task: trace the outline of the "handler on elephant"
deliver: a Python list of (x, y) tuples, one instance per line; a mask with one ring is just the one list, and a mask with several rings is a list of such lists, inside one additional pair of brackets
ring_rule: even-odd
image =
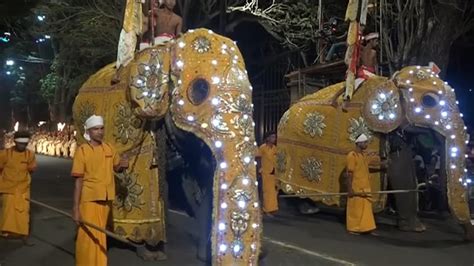
[(115, 184), (113, 171), (119, 172), (128, 167), (128, 160), (119, 157), (114, 148), (108, 144), (103, 142), (104, 132), (104, 123), (102, 117), (93, 115), (87, 119), (84, 126), (86, 131), (84, 137), (88, 142), (80, 146), (73, 160), (72, 175), (75, 179), (75, 183), (73, 213), (73, 218), (79, 226), (76, 241), (76, 265), (81, 266), (93, 265), (98, 266), (107, 265), (107, 247), (105, 234), (80, 223), (83, 220), (105, 229), (112, 202), (115, 197)]
[(376, 229), (374, 217), (372, 209), (372, 200), (370, 195), (354, 195), (354, 193), (371, 193), (371, 188), (369, 178), (369, 165), (367, 157), (363, 152), (368, 146), (368, 138), (365, 134), (361, 134), (355, 141), (356, 147), (355, 151), (351, 151), (347, 156), (347, 164), (346, 168), (347, 172), (347, 187), (348, 193), (346, 217), (346, 227), (348, 232), (352, 234), (369, 233)]
[(275, 172), (276, 160), (276, 154), (277, 150), (276, 145), (277, 138), (275, 132), (268, 132), (265, 136), (265, 143), (260, 146), (257, 152), (256, 158), (260, 158), (261, 163), (259, 172), (262, 176), (263, 198), (263, 211), (267, 216), (272, 217), (275, 212), (278, 211), (278, 206), (276, 182)]

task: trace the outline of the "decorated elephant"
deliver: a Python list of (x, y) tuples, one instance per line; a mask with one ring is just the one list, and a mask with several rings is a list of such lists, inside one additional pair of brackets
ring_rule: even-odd
[[(112, 63), (90, 77), (80, 90), (73, 107), (73, 116), (78, 130), (79, 142), (84, 142), (82, 124), (89, 115), (96, 114), (105, 117), (105, 141), (115, 146), (119, 153), (128, 155), (130, 167), (125, 173), (116, 175), (116, 197), (113, 209), (113, 231), (135, 242), (154, 247), (166, 241), (166, 172), (177, 165), (184, 165), (181, 171), (187, 180), (192, 179), (196, 185), (195, 190), (181, 196), (190, 200), (201, 231), (198, 249), (198, 257), (212, 261), (213, 265), (253, 265), (257, 263), (260, 247), (261, 220), (254, 163), (255, 141), (252, 113), (252, 93), (242, 56), (234, 42), (205, 29), (189, 30), (179, 38), (138, 52), (131, 63), (119, 70), (120, 82), (111, 86), (116, 69)], [(182, 160), (183, 164), (167, 164), (166, 152), (169, 144)], [(170, 176), (169, 179), (182, 178), (179, 176)]]
[[(412, 157), (404, 135), (417, 134), (421, 131), (430, 132), (439, 136), (442, 141), (441, 158), (442, 165), (440, 175), (444, 175), (447, 188), (447, 195), (452, 213), (463, 226), (471, 240), (473, 235), (466, 191), (465, 160), (466, 143), (468, 139), (465, 126), (458, 108), (454, 90), (446, 83), (439, 79), (437, 74), (427, 67), (412, 66), (395, 73), (391, 79), (377, 76), (366, 80), (356, 91), (346, 111), (341, 108), (342, 97), (338, 96), (344, 89), (344, 83), (335, 84), (303, 98), (292, 106), (281, 118), (278, 128), (277, 174), (283, 191), (288, 194), (294, 194), (324, 205), (345, 207), (345, 196), (318, 196), (317, 193), (336, 192), (344, 192), (346, 156), (354, 147), (354, 141), (362, 132), (370, 138), (367, 154), (375, 161), (385, 157), (389, 163), (387, 171), (371, 173), (371, 181), (372, 191), (379, 191), (387, 187), (386, 176), (393, 189), (417, 189), (416, 180), (412, 165)], [(417, 221), (417, 193), (408, 193), (396, 195), (396, 203), (400, 216), (399, 225), (401, 229), (419, 231), (424, 231), (423, 226)], [(373, 207), (375, 212), (381, 212), (386, 206), (386, 195), (378, 194), (373, 197)]]

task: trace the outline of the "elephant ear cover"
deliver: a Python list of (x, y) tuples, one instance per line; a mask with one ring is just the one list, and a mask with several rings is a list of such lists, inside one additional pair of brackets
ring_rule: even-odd
[(400, 94), (399, 90), (391, 80), (382, 83), (375, 87), (367, 89), (367, 97), (362, 110), (361, 111), (363, 117), (366, 121), (369, 128), (373, 131), (383, 133), (387, 133), (393, 131), (400, 125), (403, 120), (403, 111), (400, 102)]

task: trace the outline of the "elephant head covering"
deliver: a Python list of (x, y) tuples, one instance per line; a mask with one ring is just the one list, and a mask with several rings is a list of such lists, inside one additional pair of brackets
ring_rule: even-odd
[(103, 126), (104, 124), (104, 122), (103, 117), (95, 115), (92, 115), (85, 121), (84, 126), (84, 131), (85, 131), (84, 135), (83, 135), (86, 140), (89, 141), (91, 140), (90, 136), (87, 131), (88, 129), (99, 126)]
[(368, 138), (365, 134), (361, 134), (355, 141), (355, 143), (358, 143), (368, 141)]

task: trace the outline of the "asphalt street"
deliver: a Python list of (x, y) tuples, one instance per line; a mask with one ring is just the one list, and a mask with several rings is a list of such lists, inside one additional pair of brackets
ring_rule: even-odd
[[(260, 265), (411, 265), (474, 265), (474, 244), (463, 242), (461, 228), (449, 217), (424, 217), (423, 221), (428, 229), (426, 233), (414, 233), (400, 232), (393, 226), (394, 220), (384, 216), (377, 216), (379, 236), (356, 236), (347, 234), (343, 222), (344, 212), (326, 210), (317, 214), (304, 216), (297, 213), (288, 201), (280, 201), (281, 210), (275, 218), (264, 220), (264, 244), (268, 252), (267, 256), (261, 261)], [(46, 209), (32, 205), (32, 241), (35, 245), (31, 247), (23, 246), (20, 241), (0, 239), (0, 266), (46, 265), (51, 266), (59, 266), (74, 265), (74, 246), (75, 224), (67, 218)], [(138, 258), (133, 249), (112, 244), (109, 249), (109, 265), (206, 265), (196, 259), (195, 245), (197, 233), (194, 231), (195, 221), (180, 210), (171, 210), (168, 225), (168, 241), (167, 248), (168, 260), (161, 262), (145, 262)], [(69, 176), (71, 164), (70, 160), (38, 156), (39, 170), (33, 175), (32, 190), (32, 198), (69, 212), (72, 205), (73, 180)]]

